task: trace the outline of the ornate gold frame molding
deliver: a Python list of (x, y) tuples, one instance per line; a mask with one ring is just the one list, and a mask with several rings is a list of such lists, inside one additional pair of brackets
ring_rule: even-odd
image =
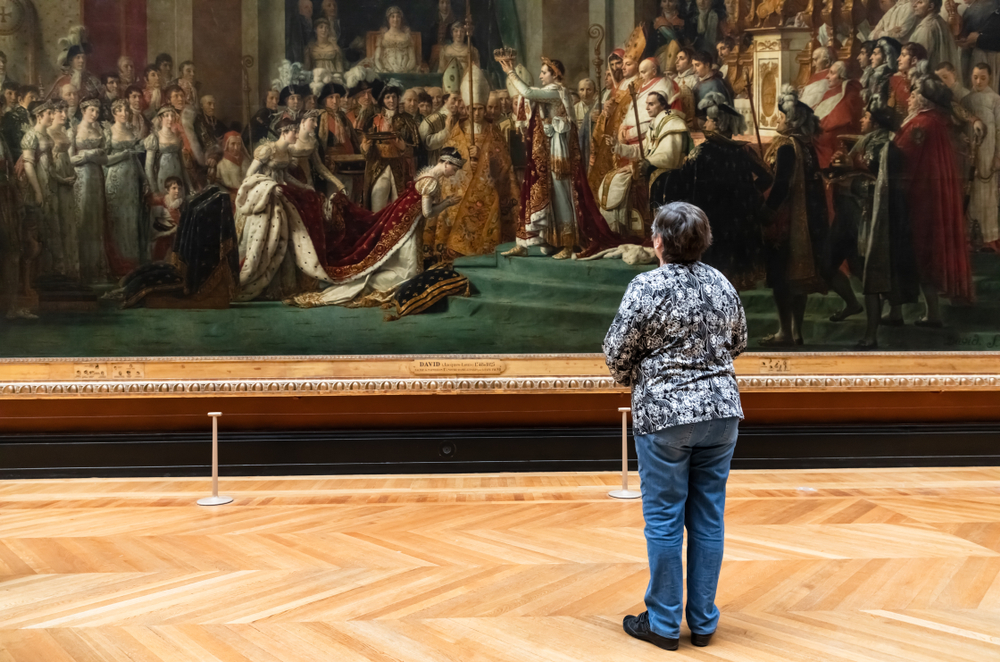
[[(196, 397), (378, 395), (581, 393), (623, 393), (628, 391), (612, 382), (601, 354), (562, 355), (343, 356), (129, 358), (125, 359), (0, 359), (0, 399), (43, 398)], [(737, 379), (743, 392), (932, 391), (1000, 391), (1000, 353), (885, 352), (881, 353), (747, 353), (736, 360)]]

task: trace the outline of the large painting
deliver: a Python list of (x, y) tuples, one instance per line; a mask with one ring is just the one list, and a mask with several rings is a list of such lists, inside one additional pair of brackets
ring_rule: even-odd
[(657, 267), (649, 239), (657, 207), (676, 200), (693, 202), (707, 211), (715, 239), (704, 260), (723, 272), (739, 290), (750, 321), (751, 349), (767, 352), (952, 351), (1000, 349), (1000, 231), (998, 227), (1000, 0), (807, 3), (733, 0), (353, 0), (0, 0), (0, 358), (571, 354), (597, 352), (627, 285), (639, 272)]

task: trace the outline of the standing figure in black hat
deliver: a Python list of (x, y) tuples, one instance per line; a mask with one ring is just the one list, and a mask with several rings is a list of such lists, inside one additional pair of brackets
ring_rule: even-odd
[(674, 201), (688, 202), (702, 209), (708, 217), (712, 231), (712, 243), (702, 256), (702, 261), (723, 273), (738, 290), (754, 289), (763, 276), (764, 252), (760, 213), (764, 202), (763, 193), (772, 185), (773, 177), (761, 159), (748, 143), (732, 139), (733, 135), (745, 133), (746, 123), (741, 113), (732, 107), (724, 95), (712, 91), (699, 103), (699, 112), (703, 113), (705, 140), (689, 154), (684, 165), (662, 177), (654, 179), (651, 186), (651, 199), (655, 207)]
[(62, 87), (67, 84), (71, 84), (78, 90), (81, 99), (100, 98), (102, 89), (100, 81), (96, 76), (87, 70), (87, 56), (92, 50), (85, 28), (79, 26), (72, 29), (68, 38), (60, 40), (61, 51), (58, 59), (58, 63), (63, 72), (50, 89), (47, 98), (58, 98)]
[(319, 96), (318, 102), (322, 110), (317, 133), (325, 165), (332, 172), (339, 173), (346, 195), (354, 200), (353, 192), (363, 190), (363, 156), (357, 132), (341, 105), (347, 94), (346, 88), (335, 81), (324, 86)]
[(284, 119), (297, 123), (302, 116), (304, 98), (312, 93), (307, 85), (290, 84), (281, 90), (279, 97), (279, 108), (271, 124), (271, 129), (276, 134), (275, 127), (277, 123)]
[(413, 178), (415, 167), (414, 151), (419, 141), (419, 130), (414, 119), (399, 108), (399, 101), (402, 95), (402, 88), (388, 84), (381, 92), (379, 99), (380, 111), (360, 127), (365, 136), (361, 146), (367, 158), (365, 185), (365, 204), (374, 212), (379, 211), (395, 200)]

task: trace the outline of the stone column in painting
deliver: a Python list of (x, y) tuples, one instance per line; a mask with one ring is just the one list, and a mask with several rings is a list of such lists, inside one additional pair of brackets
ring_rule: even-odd
[(753, 36), (753, 82), (754, 104), (757, 114), (756, 120), (762, 136), (772, 136), (776, 134), (779, 110), (777, 101), (782, 85), (789, 84), (797, 86), (801, 66), (800, 55), (807, 47), (812, 37), (810, 28), (757, 28), (748, 30)]

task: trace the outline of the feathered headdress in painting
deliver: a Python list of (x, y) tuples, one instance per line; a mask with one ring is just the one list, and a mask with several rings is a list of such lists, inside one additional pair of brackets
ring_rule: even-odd
[(75, 26), (69, 30), (68, 36), (59, 40), (58, 44), (59, 48), (59, 53), (57, 57), (56, 65), (61, 68), (68, 68), (73, 58), (80, 54), (90, 54), (92, 47), (88, 38), (87, 29), (83, 26)]
[(718, 92), (708, 92), (698, 105), (698, 109), (704, 112), (706, 116), (714, 120), (721, 133), (726, 134), (740, 135), (746, 133), (747, 127), (745, 119), (741, 113), (729, 104), (725, 96)]
[(298, 63), (294, 63), (286, 59), (282, 61), (278, 68), (278, 77), (272, 81), (272, 89), (281, 90), (288, 87), (297, 86), (308, 86), (312, 81), (313, 75), (311, 71), (304, 69), (302, 64)]
[(808, 105), (799, 100), (798, 90), (791, 85), (785, 83), (782, 87), (778, 100), (779, 109), (785, 116), (785, 120), (788, 133), (795, 133), (807, 137), (816, 136), (820, 131), (819, 120)]

